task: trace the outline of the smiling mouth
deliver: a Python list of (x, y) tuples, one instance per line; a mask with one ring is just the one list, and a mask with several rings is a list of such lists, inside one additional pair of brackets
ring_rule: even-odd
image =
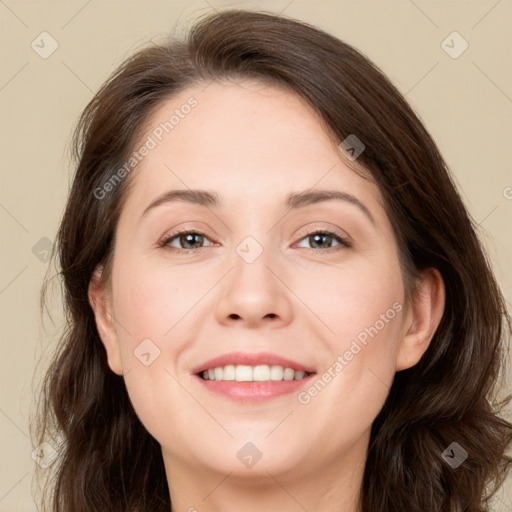
[(221, 381), (252, 382), (262, 382), (285, 381), (301, 380), (313, 374), (315, 372), (308, 372), (278, 365), (257, 365), (253, 366), (247, 365), (226, 365), (213, 368), (199, 372), (197, 375), (204, 380)]

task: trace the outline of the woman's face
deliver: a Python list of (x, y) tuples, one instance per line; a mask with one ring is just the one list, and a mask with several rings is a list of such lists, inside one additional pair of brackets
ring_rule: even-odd
[[(114, 320), (110, 328), (100, 328), (112, 370), (124, 376), (132, 404), (145, 427), (160, 442), (167, 467), (237, 474), (303, 475), (321, 472), (344, 461), (359, 462), (365, 455), (371, 424), (382, 407), (397, 369), (415, 364), (426, 348), (401, 355), (413, 319), (406, 305), (396, 243), (376, 186), (350, 170), (330, 141), (313, 111), (298, 97), (282, 89), (252, 82), (216, 83), (190, 88), (160, 105), (135, 151), (145, 155), (129, 179), (133, 180), (116, 232), (109, 310)], [(232, 380), (203, 380), (197, 372), (209, 366), (212, 375)], [(339, 198), (323, 199), (319, 191), (339, 194)], [(170, 193), (179, 190), (188, 195), (171, 197)], [(207, 363), (225, 355), (227, 359)]]

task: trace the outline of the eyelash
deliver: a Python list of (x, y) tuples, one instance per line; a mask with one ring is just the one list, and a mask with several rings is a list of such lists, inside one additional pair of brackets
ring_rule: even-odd
[[(185, 230), (173, 233), (169, 236), (165, 236), (163, 240), (158, 245), (163, 249), (184, 254), (187, 254), (196, 252), (200, 249), (204, 249), (206, 247), (202, 247), (194, 249), (183, 249), (169, 246), (168, 244), (179, 236), (184, 236), (190, 234), (196, 234), (209, 239), (207, 235), (200, 231), (196, 230)], [(350, 242), (344, 237), (333, 231), (322, 229), (318, 229), (309, 232), (298, 241), (301, 241), (317, 234), (322, 234), (330, 236), (340, 243), (340, 246), (326, 249), (306, 248), (314, 252), (331, 252), (339, 250), (342, 247), (348, 248), (352, 247), (352, 243)]]

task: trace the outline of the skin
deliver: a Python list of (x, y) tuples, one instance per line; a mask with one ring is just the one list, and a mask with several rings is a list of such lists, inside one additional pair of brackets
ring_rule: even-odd
[[(174, 511), (208, 511), (311, 510), (356, 512), (372, 422), (384, 404), (395, 373), (416, 364), (425, 352), (443, 314), (445, 289), (439, 273), (432, 268), (423, 273), (415, 296), (406, 299), (395, 240), (376, 185), (349, 170), (313, 111), (301, 98), (282, 88), (246, 81), (196, 85), (158, 106), (143, 138), (194, 95), (199, 104), (145, 157), (130, 177), (133, 182), (117, 227), (111, 278), (106, 288), (100, 283), (101, 268), (91, 278), (89, 298), (112, 371), (124, 376), (129, 395), (140, 420), (161, 445)], [(375, 323), (395, 302), (403, 308), (382, 328), (308, 404), (300, 404), (295, 392), (260, 403), (239, 403), (210, 392), (190, 374), (193, 367), (209, 359), (232, 351), (273, 352), (314, 368), (319, 375), (347, 351), (358, 334)], [(370, 210), (374, 223), (352, 203), (331, 200), (288, 212), (283, 201), (288, 194), (313, 188), (344, 191), (353, 195)], [(141, 219), (144, 208), (165, 191), (190, 188), (216, 191), (225, 203), (218, 209), (182, 202), (160, 204)], [(248, 235), (256, 239), (264, 252), (250, 265), (235, 250)], [(188, 243), (179, 237), (170, 242), (176, 252), (158, 246), (159, 241), (174, 230), (195, 230), (207, 236)], [(144, 338), (157, 345), (161, 354), (147, 367), (133, 354)], [(248, 441), (257, 446), (263, 457), (250, 469), (240, 462), (236, 454)], [(307, 234), (315, 229), (333, 230), (352, 241), (352, 248), (327, 237), (318, 244)], [(177, 251), (196, 246), (189, 254)]]

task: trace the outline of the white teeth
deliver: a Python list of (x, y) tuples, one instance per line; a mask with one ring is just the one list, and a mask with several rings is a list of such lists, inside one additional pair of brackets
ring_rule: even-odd
[(270, 370), (268, 365), (260, 365), (253, 368), (253, 380), (256, 381), (268, 381), (270, 378)]
[(275, 365), (270, 367), (270, 380), (275, 381), (283, 380), (284, 371), (283, 367)]
[(286, 368), (284, 371), (284, 380), (294, 380), (294, 376), (295, 372), (294, 370), (290, 368)]
[(219, 380), (224, 380), (228, 381), (231, 380), (235, 380), (236, 376), (236, 369), (234, 365), (226, 365), (223, 370), (223, 374)]
[(242, 365), (227, 365), (202, 371), (202, 376), (205, 380), (228, 381), (235, 380), (239, 382), (248, 382), (257, 381), (262, 382), (266, 381), (295, 380), (299, 380), (307, 376), (306, 372), (283, 367), (279, 365), (260, 365), (256, 366)]
[[(236, 381), (252, 381), (253, 379), (253, 371), (251, 366), (241, 365), (237, 365), (236, 368)], [(217, 368), (221, 373), (221, 378), (215, 380), (222, 380), (222, 376), (223, 370), (222, 368)]]

